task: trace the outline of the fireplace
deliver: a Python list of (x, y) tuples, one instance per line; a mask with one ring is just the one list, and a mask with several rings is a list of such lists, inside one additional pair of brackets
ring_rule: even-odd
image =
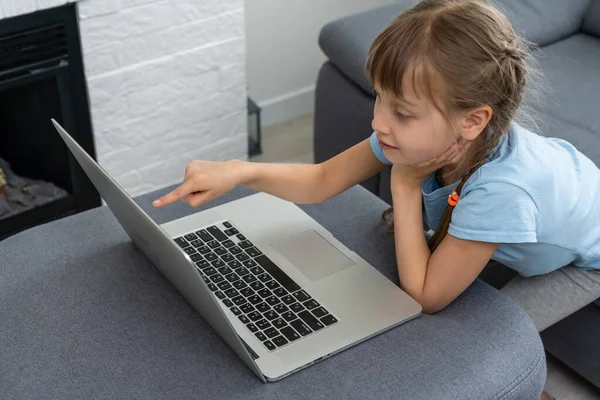
[(6, 182), (5, 186), (0, 186), (0, 240), (27, 228), (101, 205), (99, 194), (69, 152), (50, 122), (53, 117), (66, 128), (80, 145), (95, 158), (95, 153), (75, 5), (70, 4), (65, 6), (7, 19), (0, 21), (0, 167), (4, 173), (0, 177), (0, 184)]

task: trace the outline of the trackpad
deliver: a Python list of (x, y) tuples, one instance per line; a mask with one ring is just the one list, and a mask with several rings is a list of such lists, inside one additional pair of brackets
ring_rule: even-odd
[(312, 281), (317, 281), (356, 264), (315, 230), (310, 230), (287, 238), (279, 242), (272, 244), (272, 247), (287, 259), (291, 263), (302, 272)]

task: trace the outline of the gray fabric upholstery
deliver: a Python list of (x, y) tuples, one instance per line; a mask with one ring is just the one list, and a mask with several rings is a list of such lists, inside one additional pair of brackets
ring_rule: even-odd
[(322, 28), (319, 38), (319, 44), (322, 50), (331, 62), (352, 81), (369, 94), (372, 90), (371, 86), (365, 75), (364, 70), (368, 49), (377, 35), (393, 18), (413, 4), (413, 0), (402, 0), (394, 4), (363, 13), (330, 22)]
[(591, 35), (600, 36), (600, 0), (591, 0), (591, 4), (585, 16), (582, 27), (582, 31)]
[(580, 29), (584, 15), (588, 8), (591, 0), (492, 0), (507, 17), (518, 32), (528, 40), (541, 46), (563, 39), (575, 33)]
[[(102, 207), (23, 232), (0, 242), (0, 398), (85, 399), (89, 398), (142, 399), (196, 398), (205, 399), (433, 399), (538, 399), (546, 375), (544, 355), (540, 338), (528, 316), (509, 299), (484, 283), (477, 281), (447, 309), (434, 316), (423, 316), (274, 384), (262, 384), (129, 240), (107, 208)], [(397, 280), (393, 239), (377, 221), (386, 204), (359, 186), (321, 205), (306, 205), (301, 207), (391, 279)], [(139, 198), (139, 204), (160, 223), (194, 212), (182, 202), (160, 210), (152, 209), (150, 202), (157, 194)], [(249, 194), (249, 190), (239, 189), (214, 204)]]

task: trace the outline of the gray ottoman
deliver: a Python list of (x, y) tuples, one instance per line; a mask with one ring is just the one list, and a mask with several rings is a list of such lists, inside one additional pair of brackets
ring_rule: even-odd
[[(545, 357), (539, 336), (527, 315), (506, 297), (478, 280), (447, 309), (433, 316), (425, 315), (274, 384), (262, 384), (131, 242), (107, 208), (102, 207), (23, 232), (0, 243), (0, 399), (78, 399), (82, 398), (157, 399), (174, 398), (231, 399), (538, 399), (546, 377)], [(392, 280), (397, 281), (393, 239), (378, 219), (387, 205), (364, 189), (356, 187), (323, 204), (301, 207)], [(158, 210), (152, 209), (150, 201), (169, 189), (138, 198), (140, 204), (159, 224), (197, 211), (182, 203)], [(248, 195), (251, 191), (239, 188), (216, 203)]]

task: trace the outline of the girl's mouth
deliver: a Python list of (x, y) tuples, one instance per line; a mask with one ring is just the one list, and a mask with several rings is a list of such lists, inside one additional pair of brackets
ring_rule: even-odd
[(384, 143), (380, 141), (379, 142), (380, 146), (385, 150), (395, 150), (399, 148), (392, 146), (391, 146)]

